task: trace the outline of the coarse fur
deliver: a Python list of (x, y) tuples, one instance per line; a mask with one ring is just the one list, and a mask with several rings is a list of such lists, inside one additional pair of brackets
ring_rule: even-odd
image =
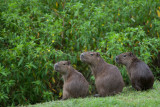
[(149, 66), (142, 61), (137, 58), (132, 52), (126, 52), (128, 53), (123, 53), (117, 56), (116, 57), (116, 61), (117, 63), (125, 65), (127, 69), (129, 77), (131, 81), (132, 87), (133, 87), (137, 90), (139, 91), (142, 90), (146, 90), (152, 88), (154, 83), (154, 77), (151, 70), (150, 70)]
[(94, 75), (95, 78), (95, 82), (96, 88), (98, 92), (98, 94), (102, 97), (107, 96), (114, 95), (118, 93), (122, 92), (124, 85), (123, 79), (120, 72), (116, 66), (109, 64), (103, 60), (98, 52), (85, 52), (80, 55), (80, 57), (81, 61), (86, 63), (89, 64), (90, 67), (93, 75)]
[(64, 100), (70, 98), (85, 97), (88, 95), (89, 88), (89, 84), (85, 78), (81, 73), (76, 70), (71, 66), (69, 61), (61, 61), (59, 62), (54, 65), (54, 69), (61, 74), (62, 74), (64, 82), (63, 89), (63, 93), (62, 100)]

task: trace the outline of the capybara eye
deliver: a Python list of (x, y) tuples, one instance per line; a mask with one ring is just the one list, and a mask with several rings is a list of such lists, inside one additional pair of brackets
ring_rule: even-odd
[(92, 54), (89, 55), (93, 56), (93, 52)]
[(126, 55), (123, 55), (123, 57), (126, 57)]
[(64, 63), (63, 65), (65, 65)]

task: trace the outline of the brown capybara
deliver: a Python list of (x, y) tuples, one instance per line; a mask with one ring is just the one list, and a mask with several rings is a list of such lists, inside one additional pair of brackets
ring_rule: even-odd
[(116, 61), (117, 63), (125, 65), (127, 69), (129, 77), (131, 81), (132, 87), (133, 87), (137, 90), (145, 90), (149, 89), (153, 87), (154, 79), (154, 77), (151, 70), (150, 69), (147, 64), (146, 64), (142, 61), (137, 58), (132, 52), (126, 52), (128, 53), (123, 53), (117, 56), (116, 57)]
[(95, 82), (96, 88), (98, 92), (99, 96), (103, 97), (117, 94), (118, 93), (122, 92), (124, 86), (124, 82), (120, 72), (116, 66), (109, 64), (103, 60), (98, 52), (83, 52), (85, 53), (81, 53), (80, 58), (81, 61), (86, 63), (89, 64), (90, 67), (93, 75), (94, 75), (95, 79)]
[(59, 62), (54, 65), (54, 69), (61, 74), (62, 74), (64, 82), (63, 87), (63, 93), (62, 100), (64, 100), (70, 98), (84, 97), (88, 95), (89, 89), (89, 84), (83, 75), (72, 67), (69, 61), (61, 61)]

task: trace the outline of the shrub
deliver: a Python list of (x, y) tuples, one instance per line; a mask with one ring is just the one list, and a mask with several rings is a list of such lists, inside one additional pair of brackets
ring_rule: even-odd
[[(0, 100), (0, 105), (5, 106), (12, 105), (33, 104), (38, 102), (42, 102), (59, 99), (62, 95), (62, 88), (63, 82), (60, 75), (53, 70), (53, 64), (58, 61), (63, 60), (70, 60), (75, 68), (82, 72), (90, 83), (90, 92), (95, 94), (94, 78), (91, 74), (90, 70), (87, 65), (82, 63), (79, 58), (81, 52), (86, 51), (95, 51), (100, 52), (102, 56), (108, 63), (115, 64), (115, 56), (123, 52), (130, 51), (134, 52), (138, 57), (146, 62), (151, 68), (157, 78), (160, 73), (159, 68), (153, 64), (153, 60), (156, 60), (160, 47), (160, 41), (159, 37), (160, 31), (160, 9), (158, 0), (149, 0), (151, 1), (141, 0), (132, 1), (124, 0), (101, 0), (103, 1), (92, 0), (88, 1), (84, 0), (79, 1), (65, 0), (16, 0), (1, 0), (0, 3), (0, 59), (0, 81), (1, 85)], [(126, 71), (124, 67), (118, 66), (127, 85), (129, 81)]]

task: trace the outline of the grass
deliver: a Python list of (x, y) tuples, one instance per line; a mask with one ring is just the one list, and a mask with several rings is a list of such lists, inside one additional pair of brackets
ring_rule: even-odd
[(135, 91), (131, 86), (127, 87), (124, 88), (122, 93), (114, 96), (107, 97), (101, 98), (89, 97), (85, 98), (71, 99), (63, 101), (54, 101), (43, 103), (41, 105), (41, 103), (33, 105), (29, 105), (26, 107), (110, 107), (114, 106), (127, 107), (132, 107), (136, 106), (145, 107), (156, 107), (160, 106), (160, 83), (159, 81), (155, 81), (153, 89), (152, 89), (145, 91)]

